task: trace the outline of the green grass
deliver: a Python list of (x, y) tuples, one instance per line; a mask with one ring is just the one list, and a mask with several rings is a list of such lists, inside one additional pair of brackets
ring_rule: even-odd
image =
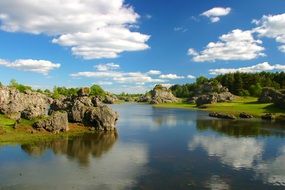
[(82, 134), (91, 132), (87, 128), (83, 126), (79, 126), (75, 124), (69, 124), (70, 131), (66, 132), (62, 132), (58, 134), (55, 134), (47, 132), (43, 132), (37, 131), (33, 129), (32, 125), (35, 121), (25, 120), (23, 118), (16, 129), (13, 128), (15, 121), (11, 119), (6, 118), (4, 115), (0, 114), (0, 145), (7, 144), (29, 143), (31, 143), (39, 141), (47, 141), (55, 139), (81, 135)]
[[(244, 112), (252, 115), (256, 117), (260, 117), (262, 115), (266, 113), (274, 113), (277, 115), (285, 114), (285, 110), (284, 109), (280, 109), (269, 103), (259, 103), (257, 102), (257, 98), (251, 97), (239, 97), (234, 100), (234, 101), (230, 102), (211, 104), (207, 104), (205, 109), (202, 109), (202, 110), (214, 112), (219, 112), (232, 114), (237, 115), (242, 112)], [(194, 109), (201, 110), (197, 108), (195, 104), (179, 103), (171, 103), (169, 104), (164, 104), (154, 105), (154, 107), (163, 108), (179, 108), (190, 109)]]

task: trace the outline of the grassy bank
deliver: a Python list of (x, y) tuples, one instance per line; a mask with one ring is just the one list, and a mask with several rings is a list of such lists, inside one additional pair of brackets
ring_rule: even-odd
[(91, 132), (86, 127), (74, 124), (69, 124), (70, 131), (66, 132), (62, 132), (58, 134), (54, 134), (47, 132), (40, 132), (36, 130), (34, 130), (32, 126), (33, 122), (33, 121), (26, 120), (22, 119), (15, 129), (14, 128), (15, 121), (7, 118), (3, 115), (0, 114), (0, 145), (5, 144), (29, 143), (31, 143), (39, 141), (47, 141), (59, 138), (63, 138), (68, 137), (75, 136), (86, 133)]
[(284, 109), (280, 109), (269, 103), (259, 103), (257, 102), (257, 98), (251, 97), (238, 97), (238, 98), (231, 102), (220, 103), (212, 104), (207, 104), (205, 109), (201, 109), (197, 108), (195, 104), (179, 103), (174, 103), (164, 104), (154, 105), (154, 107), (163, 108), (175, 108), (192, 109), (209, 111), (214, 112), (219, 112), (237, 115), (242, 112), (244, 112), (252, 115), (256, 117), (260, 117), (262, 115), (266, 113), (273, 113), (277, 115), (285, 114), (285, 110)]

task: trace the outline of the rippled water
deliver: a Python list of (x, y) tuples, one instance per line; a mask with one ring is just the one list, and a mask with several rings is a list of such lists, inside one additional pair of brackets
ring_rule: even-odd
[(282, 124), (272, 124), (267, 122), (253, 121), (231, 121), (209, 118), (205, 112), (173, 109), (157, 109), (148, 105), (130, 104), (112, 105), (120, 114), (117, 133), (106, 133), (90, 134), (74, 138), (59, 139), (51, 142), (42, 142), (34, 144), (28, 144), (13, 146), (0, 146), (0, 189), (101, 189), (195, 189), (285, 189), (285, 129), (282, 129)]

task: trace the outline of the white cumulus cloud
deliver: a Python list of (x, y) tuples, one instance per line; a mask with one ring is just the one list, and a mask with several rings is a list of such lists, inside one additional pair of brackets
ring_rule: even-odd
[(251, 60), (261, 56), (265, 56), (264, 52), (264, 47), (262, 47), (262, 41), (254, 39), (253, 34), (252, 36), (252, 31), (243, 31), (239, 29), (235, 29), (229, 33), (223, 35), (219, 37), (220, 41), (216, 42), (210, 42), (203, 51), (199, 52), (192, 48), (188, 49), (188, 55), (193, 56), (193, 61), (197, 62), (201, 62), (221, 60), (225, 61), (234, 60)]
[(210, 69), (210, 74), (215, 75), (230, 73), (240, 72), (241, 73), (254, 73), (258, 72), (267, 71), (278, 70), (285, 71), (285, 65), (275, 64), (276, 65), (271, 65), (267, 62), (264, 62), (259, 64), (247, 67), (235, 68), (228, 68), (214, 69)]
[(282, 52), (285, 53), (285, 45), (282, 45), (277, 48)]
[(195, 79), (196, 77), (192, 75), (187, 75), (187, 78), (190, 79)]
[[(106, 64), (100, 64), (96, 66), (95, 67), (96, 71), (91, 71), (79, 72), (71, 74), (72, 77), (76, 77), (78, 78), (82, 77), (93, 78), (97, 78), (101, 79), (108, 80), (108, 85), (112, 85), (110, 83), (112, 82), (124, 84), (128, 83), (133, 84), (131, 83), (138, 85), (143, 85), (146, 83), (159, 83), (166, 82), (166, 80), (158, 78), (154, 78), (150, 75), (158, 75), (162, 72), (155, 70), (151, 70), (145, 73), (141, 72), (126, 72), (116, 70), (120, 68), (121, 67), (117, 64), (112, 63), (108, 63)], [(101, 83), (106, 86), (106, 83)]]
[(105, 64), (101, 64), (94, 66), (98, 71), (106, 71), (119, 69), (121, 67), (117, 64), (111, 63), (107, 63)]
[(151, 70), (147, 72), (147, 74), (152, 75), (160, 75), (161, 73), (161, 71), (157, 70)]
[[(259, 36), (263, 37), (274, 38), (276, 41), (277, 42), (284, 44), (285, 44), (285, 12), (284, 14), (272, 15), (265, 15), (259, 20), (253, 20), (253, 24), (254, 22), (257, 26), (258, 27), (252, 30), (256, 32), (260, 35)], [(279, 50), (283, 52), (285, 52), (285, 45), (281, 45), (283, 46), (279, 46)]]
[(45, 60), (41, 60), (25, 59), (20, 59), (13, 61), (11, 61), (0, 59), (0, 66), (2, 66), (19, 70), (23, 71), (27, 71), (39, 73), (45, 75), (47, 75), (51, 70), (59, 68), (62, 65), (55, 63), (53, 63), (49, 61)]
[(208, 17), (211, 21), (213, 23), (220, 21), (220, 17), (228, 15), (231, 11), (231, 8), (229, 7), (226, 8), (222, 7), (215, 7), (202, 13), (201, 15), (204, 16)]
[(181, 79), (186, 78), (184, 76), (180, 76), (175, 74), (163, 74), (159, 76), (159, 78), (164, 79)]
[(149, 47), (146, 43), (151, 36), (131, 31), (132, 26), (138, 23), (139, 16), (130, 5), (124, 4), (124, 0), (98, 0), (94, 1), (90, 0), (71, 0), (67, 1), (57, 0), (10, 0), (8, 1), (0, 1), (0, 28), (5, 31), (10, 32), (22, 32), (34, 34), (45, 34), (53, 37), (52, 42), (63, 46), (70, 47), (74, 55), (82, 57), (85, 59), (114, 58), (124, 51), (136, 51), (148, 49)]

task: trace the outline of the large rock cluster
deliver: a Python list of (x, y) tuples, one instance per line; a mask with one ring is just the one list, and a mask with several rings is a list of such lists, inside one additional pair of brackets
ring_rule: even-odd
[(228, 89), (220, 84), (213, 84), (210, 82), (202, 85), (198, 88), (196, 90), (194, 93), (194, 96), (190, 97), (188, 101), (192, 103), (196, 103), (198, 107), (199, 106), (206, 104), (211, 104), (221, 102), (226, 102), (231, 101), (236, 97), (231, 93), (230, 93)]
[(52, 111), (58, 111), (63, 110), (67, 112), (68, 116), (68, 120), (71, 122), (75, 122), (82, 123), (91, 127), (94, 127), (95, 129), (107, 131), (114, 130), (116, 122), (118, 119), (118, 114), (107, 106), (101, 103), (97, 97), (93, 97), (91, 98), (87, 96), (79, 96), (77, 97), (69, 97), (57, 100), (56, 100), (51, 104), (50, 109)]
[(36, 92), (26, 91), (23, 93), (20, 92), (14, 88), (4, 87), (0, 87), (0, 113), (4, 114), (12, 119), (16, 119), (16, 120), (20, 118), (31, 119), (35, 118), (39, 116), (46, 115), (48, 112), (49, 106), (52, 101), (52, 99), (42, 94)]
[(264, 103), (274, 103), (277, 107), (284, 108), (285, 108), (285, 90), (281, 90), (279, 91), (272, 88), (263, 88), (261, 95), (259, 98), (259, 102)]
[(152, 104), (170, 103), (179, 102), (180, 100), (180, 99), (176, 97), (172, 94), (171, 90), (166, 87), (165, 87), (161, 85), (156, 85), (151, 91), (139, 97), (136, 101), (139, 102), (144, 102)]
[(232, 101), (234, 99), (234, 95), (229, 92), (223, 92), (221, 93), (213, 93), (202, 95), (201, 94), (198, 98), (197, 96), (196, 102), (197, 106), (200, 106), (206, 104), (212, 104), (220, 102), (225, 102)]
[(90, 90), (87, 88), (83, 88), (78, 91), (78, 96), (72, 97), (63, 97), (59, 99), (52, 99), (43, 94), (29, 91), (22, 93), (13, 88), (7, 87), (0, 87), (0, 112), (13, 119), (17, 120), (21, 118), (30, 119), (36, 119), (39, 121), (35, 123), (34, 127), (38, 129), (43, 129), (50, 132), (64, 131), (68, 130), (68, 122), (74, 122), (81, 123), (99, 130), (109, 131), (114, 129), (119, 115), (110, 108), (102, 103), (97, 97), (88, 97)]
[(177, 102), (181, 101), (179, 99), (175, 97), (169, 89), (161, 85), (156, 85), (152, 91), (150, 93), (151, 100), (150, 101), (151, 104), (170, 103)]

